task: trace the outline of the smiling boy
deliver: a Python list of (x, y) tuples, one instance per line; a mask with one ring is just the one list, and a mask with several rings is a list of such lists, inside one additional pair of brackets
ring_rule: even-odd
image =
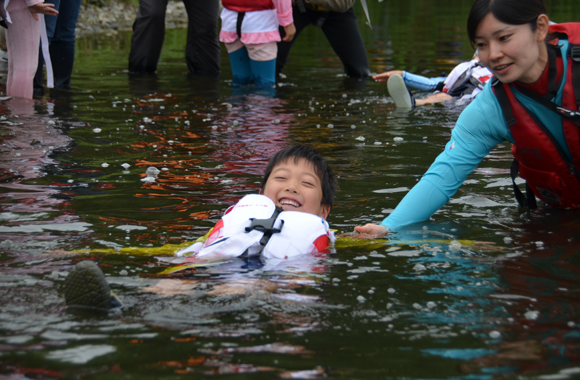
[(337, 186), (333, 174), (324, 158), (316, 151), (308, 146), (300, 145), (295, 145), (281, 150), (272, 157), (266, 169), (262, 183), (260, 193), (269, 198), (286, 211), (299, 211), (320, 216), (321, 218), (326, 219), (332, 206), (334, 194)]
[(227, 210), (222, 218), (207, 235), (199, 239), (191, 246), (178, 252), (176, 256), (186, 256), (191, 255), (195, 258), (208, 257), (236, 257), (245, 253), (252, 254), (260, 254), (265, 258), (285, 259), (326, 250), (330, 242), (334, 240), (334, 236), (325, 220), (330, 211), (337, 186), (334, 176), (325, 159), (313, 148), (303, 145), (295, 145), (283, 149), (276, 153), (267, 165), (259, 194), (250, 194), (241, 199), (238, 203)]

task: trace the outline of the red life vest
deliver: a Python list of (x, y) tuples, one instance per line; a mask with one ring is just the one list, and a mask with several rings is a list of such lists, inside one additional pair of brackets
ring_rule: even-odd
[(272, 0), (222, 0), (222, 5), (227, 9), (238, 12), (246, 12), (266, 10), (275, 9), (275, 7)]
[[(514, 181), (519, 169), (520, 176), (527, 181), (528, 193), (528, 206), (535, 207), (535, 201), (530, 202), (529, 197), (533, 198), (532, 193), (546, 203), (557, 208), (574, 209), (580, 209), (580, 175), (576, 168), (580, 168), (580, 127), (565, 117), (562, 117), (563, 132), (573, 160), (569, 158), (549, 131), (533, 113), (523, 106), (513, 93), (513, 85), (503, 83), (496, 81), (492, 87), (502, 109), (515, 143), (511, 148), (515, 159), (512, 169), (512, 177)], [(560, 38), (567, 38), (570, 44), (567, 55), (562, 59), (567, 61), (566, 70), (561, 76), (565, 81), (561, 107), (573, 111), (578, 111), (576, 91), (580, 91), (580, 81), (573, 80), (573, 68), (576, 75), (580, 75), (580, 62), (575, 64), (570, 52), (578, 48), (573, 57), (580, 60), (580, 23), (567, 23), (550, 26), (550, 32), (555, 33)], [(525, 199), (514, 182), (514, 189), (519, 202), (523, 207)], [(555, 58), (551, 65), (555, 65)]]

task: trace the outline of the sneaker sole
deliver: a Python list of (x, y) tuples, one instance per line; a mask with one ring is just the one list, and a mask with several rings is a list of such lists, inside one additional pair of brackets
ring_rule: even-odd
[(111, 290), (101, 269), (92, 261), (83, 261), (76, 264), (65, 280), (64, 289), (64, 293), (67, 306), (78, 308), (103, 309), (111, 309)]
[(413, 108), (412, 100), (409, 91), (404, 82), (403, 78), (399, 74), (395, 74), (390, 76), (387, 82), (387, 86), (390, 96), (394, 99), (395, 104), (398, 108), (411, 109)]

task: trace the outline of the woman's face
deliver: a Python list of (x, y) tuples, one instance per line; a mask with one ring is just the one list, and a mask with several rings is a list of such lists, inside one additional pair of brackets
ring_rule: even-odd
[(488, 13), (477, 27), (474, 41), (478, 49), (478, 56), (481, 62), (490, 69), (501, 82), (506, 83), (517, 81), (524, 83), (533, 83), (539, 79), (547, 64), (547, 50), (544, 42), (548, 29), (548, 17), (542, 14), (538, 19), (538, 28), (534, 33), (529, 24), (517, 25), (506, 24), (496, 19), (492, 13)]

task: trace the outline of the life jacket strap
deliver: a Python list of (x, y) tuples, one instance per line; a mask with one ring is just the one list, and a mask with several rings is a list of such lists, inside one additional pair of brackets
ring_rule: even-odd
[(241, 27), (242, 29), (242, 23), (246, 13), (244, 12), (238, 12), (236, 26), (236, 31), (239, 39), (241, 40), (242, 36)]
[(563, 75), (561, 76), (560, 81), (557, 81), (557, 66), (556, 53), (560, 54), (560, 50), (555, 46), (547, 43), (548, 63), (548, 93), (544, 97), (549, 101), (557, 95), (558, 88), (560, 87), (562, 78), (565, 76)]
[(509, 129), (516, 124), (516, 120), (514, 115), (505, 89), (502, 82), (500, 82), (498, 78), (494, 77), (492, 80), (492, 84), (494, 92), (497, 98), (508, 127)]
[(519, 172), (519, 165), (518, 161), (514, 159), (510, 168), (510, 174), (512, 179), (512, 183), (515, 197), (521, 207), (526, 208), (532, 210), (537, 208), (537, 204), (536, 200), (535, 195), (526, 181), (526, 195), (524, 196), (522, 192), (519, 188), (515, 182), (515, 180), (518, 176)]
[(280, 228), (274, 228), (274, 225), (279, 215), (283, 210), (281, 207), (277, 206), (272, 216), (268, 219), (260, 219), (250, 218), (251, 222), (250, 226), (245, 228), (246, 233), (255, 230), (263, 232), (263, 236), (260, 241), (260, 245), (265, 246), (268, 242), (271, 236), (275, 233), (280, 233), (282, 229), (284, 224), (284, 220), (281, 220)]
[[(538, 103), (542, 105), (549, 110), (557, 114), (562, 117), (567, 119), (578, 126), (580, 126), (580, 111), (574, 111), (558, 105), (549, 100), (545, 97), (537, 94), (521, 86), (514, 84), (513, 86), (521, 93), (525, 95)], [(580, 67), (577, 67), (576, 72), (580, 72)], [(578, 89), (574, 88), (575, 92)], [(578, 75), (580, 74), (573, 73), (574, 74)]]

